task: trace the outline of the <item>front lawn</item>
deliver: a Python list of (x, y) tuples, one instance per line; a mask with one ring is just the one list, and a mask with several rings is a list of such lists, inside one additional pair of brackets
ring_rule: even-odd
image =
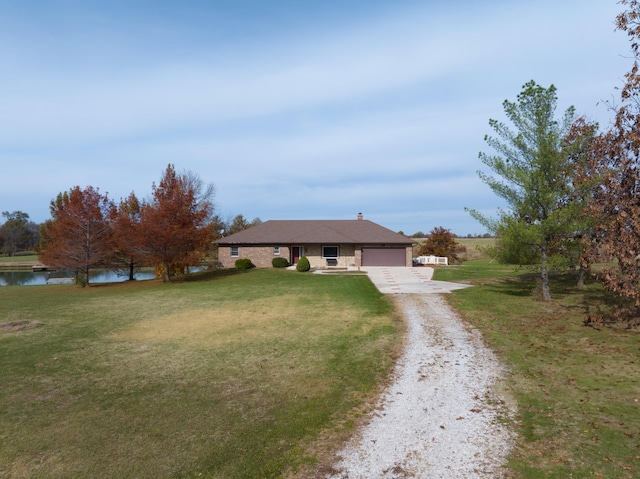
[(197, 280), (168, 284), (155, 281), (90, 286), (84, 289), (73, 286), (14, 286), (0, 289), (0, 477), (24, 478), (179, 477), (244, 478), (280, 477), (285, 470), (300, 470), (349, 435), (359, 409), (374, 395), (389, 371), (399, 342), (402, 323), (395, 318), (390, 304), (364, 276), (315, 275), (272, 269), (241, 272), (223, 271), (196, 275)]

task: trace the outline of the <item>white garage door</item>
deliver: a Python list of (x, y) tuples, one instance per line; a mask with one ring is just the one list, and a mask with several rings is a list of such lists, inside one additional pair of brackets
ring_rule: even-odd
[(362, 266), (406, 266), (406, 253), (405, 248), (363, 248), (362, 259)]

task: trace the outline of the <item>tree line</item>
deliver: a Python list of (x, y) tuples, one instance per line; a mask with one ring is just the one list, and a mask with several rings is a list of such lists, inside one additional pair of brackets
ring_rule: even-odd
[(67, 192), (59, 193), (50, 203), (51, 218), (40, 227), (41, 240), (38, 251), (41, 261), (49, 266), (74, 272), (80, 284), (89, 284), (89, 270), (95, 268), (106, 268), (128, 272), (129, 279), (133, 279), (134, 269), (143, 266), (158, 266), (158, 273), (167, 281), (174, 275), (182, 273), (190, 265), (197, 264), (210, 250), (214, 232), (212, 222), (214, 186), (206, 184), (193, 172), (178, 174), (173, 165), (168, 165), (158, 184), (152, 184), (152, 194), (150, 200), (141, 200), (133, 192), (116, 204), (92, 185), (83, 189), (76, 185)]
[[(621, 305), (609, 320), (637, 323), (640, 316), (640, 129), (640, 75), (638, 71), (638, 60), (640, 56), (640, 3), (636, 0), (621, 0), (628, 9), (616, 18), (617, 29), (626, 32), (631, 40), (634, 62), (620, 91), (619, 104), (610, 107), (615, 115), (615, 124), (601, 132), (598, 124), (576, 114), (573, 106), (566, 110), (560, 119), (556, 118), (557, 94), (555, 86), (543, 87), (532, 81), (526, 83), (515, 101), (504, 100), (503, 108), (510, 125), (491, 119), (489, 124), (495, 134), (484, 137), (493, 154), (480, 153), (479, 157), (492, 173), (478, 171), (479, 178), (509, 205), (507, 210), (498, 210), (498, 218), (492, 218), (477, 210), (469, 209), (470, 214), (498, 238), (492, 255), (504, 263), (533, 266), (539, 270), (543, 301), (551, 301), (549, 271), (557, 269), (574, 268), (579, 270), (578, 281), (582, 283), (593, 262), (611, 261), (613, 265), (598, 275), (605, 288), (622, 298)], [(603, 322), (604, 318), (593, 316), (586, 321)]]
[(37, 247), (40, 241), (39, 225), (30, 220), (29, 216), (26, 212), (18, 211), (10, 212), (4, 211), (1, 216), (5, 218), (5, 222), (0, 227), (0, 254), (7, 256), (15, 256), (20, 253), (29, 252), (31, 255), (33, 251)]
[(42, 262), (51, 267), (74, 272), (79, 284), (88, 284), (90, 269), (105, 268), (125, 273), (132, 281), (135, 269), (146, 266), (154, 266), (158, 275), (168, 282), (172, 276), (186, 273), (189, 267), (211, 258), (212, 242), (218, 237), (240, 231), (261, 222), (259, 218), (249, 221), (240, 214), (226, 222), (214, 213), (215, 186), (206, 183), (196, 174), (190, 171), (179, 173), (169, 164), (157, 184), (153, 183), (150, 200), (140, 199), (133, 193), (116, 203), (92, 186), (82, 188), (75, 186), (68, 191), (59, 193), (50, 203), (51, 218), (41, 225), (39, 231), (40, 241), (36, 250)]

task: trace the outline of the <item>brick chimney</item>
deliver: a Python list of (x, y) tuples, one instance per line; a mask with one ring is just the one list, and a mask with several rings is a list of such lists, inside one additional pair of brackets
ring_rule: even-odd
[(363, 215), (362, 213), (358, 213), (357, 218), (359, 220), (363, 220)]

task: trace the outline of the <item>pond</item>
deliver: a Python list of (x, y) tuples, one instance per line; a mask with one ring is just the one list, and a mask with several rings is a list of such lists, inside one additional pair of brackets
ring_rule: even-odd
[[(27, 285), (42, 285), (47, 284), (47, 280), (58, 278), (73, 278), (73, 274), (69, 273), (52, 271), (42, 271), (16, 270), (14, 271), (0, 271), (0, 286)], [(122, 282), (128, 280), (128, 275), (125, 276), (119, 275), (112, 271), (108, 270), (95, 270), (90, 272), (90, 283), (105, 283)], [(134, 274), (135, 280), (143, 280), (154, 279), (155, 275), (153, 269), (142, 269)]]

